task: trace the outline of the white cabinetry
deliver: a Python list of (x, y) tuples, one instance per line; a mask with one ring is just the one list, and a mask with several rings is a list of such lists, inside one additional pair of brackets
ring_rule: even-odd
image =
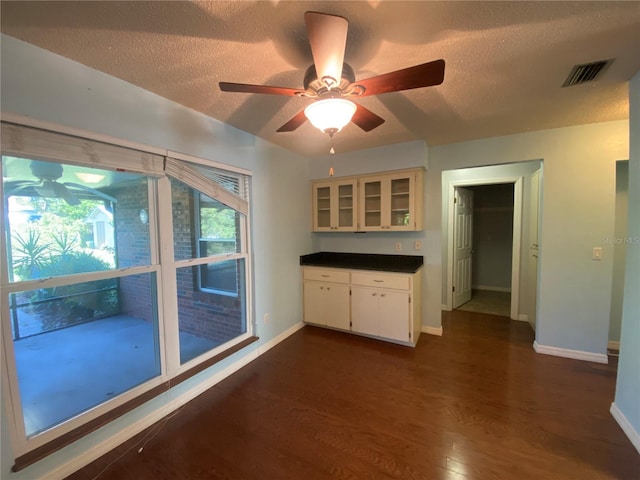
[(349, 282), (350, 274), (348, 270), (317, 268), (304, 268), (304, 322), (346, 330), (350, 330), (350, 289)]
[(357, 197), (356, 190), (357, 182), (355, 178), (338, 179), (312, 183), (313, 207), (313, 231), (355, 231), (357, 227), (356, 221), (357, 217)]
[(361, 231), (413, 231), (422, 229), (422, 187), (423, 179), (422, 170), (413, 170), (401, 172), (359, 178), (359, 225)]
[(312, 182), (313, 222), (313, 232), (364, 231), (415, 231), (422, 230), (423, 176), (423, 169), (411, 169), (363, 176), (335, 178)]
[(327, 269), (319, 267), (303, 267), (304, 285), (304, 322), (332, 327), (403, 344), (415, 346), (421, 332), (421, 270), (415, 273), (400, 273), (339, 269)]
[(420, 333), (420, 320), (419, 315), (414, 315), (413, 302), (419, 303), (419, 290), (415, 292), (414, 283), (414, 278), (418, 288), (420, 284), (420, 275), (415, 275), (380, 272), (353, 272), (351, 280), (352, 298), (352, 331), (363, 334), (386, 338), (394, 341), (415, 343)]

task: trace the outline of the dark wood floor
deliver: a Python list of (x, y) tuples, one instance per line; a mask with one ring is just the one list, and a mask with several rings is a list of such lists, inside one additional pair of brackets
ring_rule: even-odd
[(533, 335), (528, 324), (494, 316), (458, 311), (444, 314), (442, 338), (423, 334), (415, 349), (308, 326), (184, 407), (138, 452), (145, 432), (68, 478), (74, 480), (98, 478), (102, 480), (181, 479), (404, 479), (518, 479), (640, 479), (640, 456), (609, 413), (615, 387), (615, 365), (602, 365), (536, 354), (532, 349)]

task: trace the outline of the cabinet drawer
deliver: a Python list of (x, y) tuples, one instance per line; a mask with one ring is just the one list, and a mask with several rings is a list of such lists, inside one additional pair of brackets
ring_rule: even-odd
[(304, 280), (313, 280), (348, 284), (350, 281), (350, 272), (347, 270), (335, 269), (313, 268), (307, 267), (303, 269), (303, 276)]
[(390, 289), (405, 290), (410, 290), (410, 277), (403, 275), (391, 275), (383, 273), (361, 272), (352, 272), (352, 284), (357, 285), (377, 287)]

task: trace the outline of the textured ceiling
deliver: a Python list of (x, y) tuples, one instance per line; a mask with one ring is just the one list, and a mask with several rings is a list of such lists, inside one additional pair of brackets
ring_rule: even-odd
[[(194, 2), (17, 2), (1, 1), (1, 32), (107, 73), (306, 156), (326, 155), (330, 139), (307, 123), (292, 133), (276, 133), (277, 129), (311, 101), (303, 98), (220, 92), (217, 82), (224, 81), (301, 88), (305, 69), (313, 62), (302, 17), (307, 10), (342, 15), (350, 21), (345, 59), (354, 69), (358, 80), (442, 58), (447, 62), (443, 85), (359, 99), (359, 103), (387, 120), (383, 125), (367, 134), (351, 123), (335, 136), (336, 151), (349, 151), (420, 139), (435, 145), (550, 128), (628, 118), (628, 81), (640, 68), (640, 2), (403, 2), (391, 1), (325, 2), (241, 1)], [(599, 81), (567, 88), (560, 88), (574, 65), (605, 59), (615, 59)]]

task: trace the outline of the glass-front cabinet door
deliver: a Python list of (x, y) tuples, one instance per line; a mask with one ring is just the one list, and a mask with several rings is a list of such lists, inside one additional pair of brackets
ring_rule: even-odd
[(356, 191), (356, 179), (336, 179), (327, 181), (314, 183), (313, 186), (313, 231), (355, 231), (357, 226), (356, 223), (356, 206), (357, 202)]
[(330, 185), (315, 185), (313, 191), (314, 213), (314, 231), (331, 230), (331, 189)]
[(383, 220), (382, 201), (383, 180), (379, 178), (371, 178), (373, 179), (363, 180), (361, 184), (362, 204), (362, 215), (361, 222), (363, 230), (381, 229), (384, 228)]
[(386, 230), (407, 231), (420, 230), (422, 226), (421, 218), (422, 206), (422, 179), (421, 172), (416, 171), (403, 172), (360, 178), (360, 230), (367, 231)]
[(411, 226), (411, 208), (412, 192), (410, 187), (412, 178), (407, 177), (400, 178), (390, 178), (390, 221), (389, 226), (392, 228), (403, 228)]
[(337, 230), (356, 230), (356, 212), (355, 207), (356, 181), (349, 181), (345, 183), (336, 183), (338, 213), (337, 211)]

